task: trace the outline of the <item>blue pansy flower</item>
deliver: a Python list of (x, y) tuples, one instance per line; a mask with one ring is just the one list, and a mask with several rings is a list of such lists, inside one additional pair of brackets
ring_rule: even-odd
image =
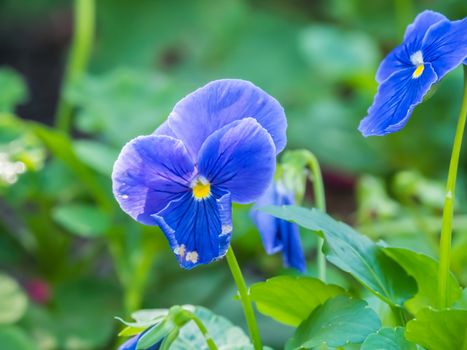
[(293, 192), (289, 191), (279, 182), (273, 182), (262, 197), (256, 203), (251, 212), (251, 215), (261, 235), (264, 247), (268, 254), (274, 254), (282, 251), (284, 266), (294, 268), (302, 272), (306, 272), (306, 263), (300, 237), (298, 225), (272, 216), (257, 209), (269, 205), (294, 205), (295, 201)]
[(190, 94), (177, 103), (167, 120), (152, 135), (137, 137), (124, 146), (114, 166), (112, 177), (114, 194), (122, 209), (140, 223), (159, 226), (166, 236), (182, 267), (188, 269), (200, 264), (205, 264), (224, 256), (228, 248), (232, 230), (231, 203), (251, 203), (264, 193), (272, 179), (275, 169), (275, 157), (286, 145), (286, 120), (283, 108), (273, 97), (251, 83), (243, 80), (220, 80), (212, 82)]
[(467, 18), (456, 21), (450, 21), (441, 14), (431, 11), (424, 11), (416, 17), (415, 21), (407, 27), (403, 43), (392, 51), (381, 63), (376, 75), (376, 80), (380, 85), (372, 106), (368, 109), (368, 115), (361, 121), (359, 129), (364, 136), (378, 135), (379, 136), (398, 131), (405, 126), (415, 106), (422, 102), (423, 98), (433, 84), (437, 83), (450, 71), (467, 60)]

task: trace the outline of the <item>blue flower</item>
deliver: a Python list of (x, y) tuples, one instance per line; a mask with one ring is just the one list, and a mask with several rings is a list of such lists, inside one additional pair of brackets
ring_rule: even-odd
[(359, 129), (364, 136), (378, 135), (379, 136), (398, 131), (405, 126), (415, 106), (422, 102), (423, 98), (433, 84), (437, 83), (450, 71), (467, 60), (467, 18), (456, 21), (450, 21), (441, 14), (431, 11), (424, 11), (416, 17), (415, 21), (407, 27), (403, 43), (392, 51), (381, 63), (376, 75), (376, 80), (380, 85), (372, 106), (368, 110), (368, 115), (361, 121)]
[[(145, 334), (147, 330), (129, 339), (118, 348), (118, 350), (136, 350), (139, 339)], [(146, 349), (147, 350), (157, 350), (159, 349), (162, 342), (162, 340), (157, 343)]]
[(278, 252), (282, 252), (285, 266), (294, 268), (302, 272), (306, 272), (306, 263), (300, 237), (298, 226), (290, 222), (276, 218), (268, 214), (262, 212), (257, 209), (269, 205), (293, 205), (295, 202), (293, 193), (287, 190), (279, 183), (273, 182), (263, 196), (257, 201), (251, 212), (252, 217), (261, 235), (264, 247), (268, 254), (274, 254)]
[(275, 157), (286, 146), (286, 121), (284, 110), (276, 100), (250, 82), (239, 80), (220, 80), (212, 82), (190, 94), (177, 103), (167, 120), (152, 135), (137, 137), (124, 146), (114, 166), (112, 177), (114, 194), (122, 209), (134, 219), (146, 225), (158, 225), (164, 233), (181, 266), (188, 269), (200, 264), (205, 264), (224, 256), (229, 246), (232, 229), (231, 203), (251, 203), (264, 193), (272, 179), (275, 169)]

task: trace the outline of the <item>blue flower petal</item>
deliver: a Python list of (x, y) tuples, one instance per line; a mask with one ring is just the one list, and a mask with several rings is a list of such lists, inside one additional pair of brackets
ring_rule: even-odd
[(232, 201), (244, 204), (252, 202), (264, 193), (272, 180), (275, 169), (275, 149), (273, 141), (269, 133), (253, 118), (246, 118), (239, 121), (235, 121), (218, 130), (207, 138), (199, 153), (199, 173), (214, 186), (225, 190), (231, 193)]
[[(212, 82), (188, 95), (176, 104), (168, 119), (169, 131), (176, 135), (185, 145), (195, 160), (203, 143), (213, 132), (234, 121), (249, 117), (256, 119), (271, 135), (276, 147), (276, 154), (283, 150), (286, 144), (286, 131), (287, 123), (284, 111), (278, 101), (265, 92), (248, 81), (229, 79)], [(155, 134), (162, 134), (168, 130), (165, 125), (163, 130), (157, 129)]]
[(359, 128), (360, 132), (365, 136), (382, 136), (400, 130), (407, 122), (415, 106), (421, 102), (433, 83), (437, 82), (437, 76), (430, 64), (425, 64), (422, 74), (417, 78), (412, 78), (416, 68), (414, 67), (401, 70), (392, 75), (380, 85), (372, 106), (368, 109), (368, 114), (361, 122)]
[(167, 206), (169, 202), (181, 196), (188, 191), (191, 193), (190, 184), (195, 170), (193, 163), (181, 141), (167, 136), (159, 136), (150, 135), (135, 138), (124, 146), (114, 166), (112, 177), (114, 194), (122, 209), (137, 221), (147, 225), (158, 225), (151, 216)]
[(211, 187), (211, 195), (207, 198), (200, 200), (195, 199), (191, 192), (186, 194), (180, 198), (171, 202), (166, 208), (153, 216), (168, 239), (171, 247), (178, 259), (180, 266), (186, 269), (190, 269), (200, 264), (206, 264), (223, 257), (226, 253), (229, 245), (232, 230), (231, 207), (230, 193)]
[(423, 40), (428, 29), (435, 24), (442, 21), (447, 21), (447, 19), (444, 15), (430, 10), (426, 10), (417, 15), (414, 22), (407, 27), (404, 37), (404, 42), (407, 46), (409, 52), (413, 53), (421, 49)]
[(467, 56), (467, 17), (462, 20), (454, 21), (442, 21), (430, 27), (423, 40), (422, 47), (423, 57), (425, 62), (430, 62), (440, 81), (449, 71), (463, 63)]
[(418, 15), (412, 24), (407, 27), (404, 38), (404, 42), (389, 53), (381, 63), (376, 74), (376, 82), (381, 83), (394, 73), (399, 70), (413, 66), (410, 59), (410, 56), (417, 51), (421, 49), (422, 45), (422, 41), (428, 29), (433, 25), (441, 21), (447, 19), (442, 14), (427, 10)]
[(299, 230), (297, 225), (287, 221), (279, 219), (258, 210), (258, 208), (268, 205), (289, 205), (294, 204), (293, 194), (289, 193), (284, 193), (284, 190), (279, 191), (276, 184), (272, 184), (265, 193), (256, 203), (251, 212), (252, 217), (261, 235), (264, 247), (268, 254), (273, 254), (282, 251), (284, 263), (285, 266), (294, 268), (302, 272), (306, 272), (306, 263), (300, 237)]

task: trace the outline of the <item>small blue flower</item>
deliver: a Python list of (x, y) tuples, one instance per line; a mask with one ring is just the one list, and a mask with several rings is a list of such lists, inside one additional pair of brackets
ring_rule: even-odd
[(265, 193), (256, 203), (251, 212), (252, 217), (261, 235), (264, 247), (268, 254), (274, 254), (278, 252), (283, 252), (284, 266), (294, 268), (298, 270), (302, 273), (306, 271), (306, 263), (300, 237), (298, 226), (290, 222), (276, 218), (259, 210), (259, 208), (269, 205), (293, 205), (295, 202), (293, 193), (287, 190), (279, 183), (273, 182)]
[(392, 51), (381, 63), (376, 75), (376, 80), (380, 85), (372, 106), (368, 109), (368, 114), (360, 123), (359, 130), (365, 136), (375, 135), (380, 136), (398, 131), (405, 126), (415, 106), (422, 102), (423, 98), (433, 84), (437, 83), (450, 71), (467, 60), (467, 18), (456, 21), (450, 21), (441, 14), (431, 11), (424, 11), (416, 17), (415, 21), (407, 27), (403, 43)]
[(114, 166), (112, 177), (114, 194), (122, 209), (140, 223), (159, 226), (166, 236), (182, 267), (187, 269), (213, 261), (225, 255), (229, 246), (232, 229), (231, 202), (251, 203), (264, 193), (271, 181), (275, 170), (275, 157), (286, 145), (286, 121), (284, 110), (276, 100), (250, 82), (239, 80), (220, 80), (212, 82), (190, 94), (177, 103), (167, 120), (152, 135), (137, 137), (124, 146)]
[[(129, 339), (118, 348), (118, 350), (136, 350), (139, 339), (145, 334), (147, 330), (146, 330), (133, 337)], [(162, 342), (162, 340), (157, 343), (146, 349), (147, 350), (157, 350), (159, 349)]]

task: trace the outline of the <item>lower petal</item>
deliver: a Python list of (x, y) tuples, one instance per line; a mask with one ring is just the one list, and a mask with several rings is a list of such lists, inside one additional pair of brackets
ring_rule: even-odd
[(180, 266), (186, 269), (190, 269), (201, 264), (207, 264), (222, 257), (226, 254), (230, 241), (232, 229), (230, 193), (220, 190), (212, 189), (212, 193), (208, 198), (201, 200), (196, 200), (192, 193), (188, 193), (178, 199), (173, 201), (164, 209), (153, 216), (168, 239), (171, 247), (178, 259)]
[(306, 272), (306, 263), (300, 237), (299, 230), (298, 226), (296, 224), (283, 220), (275, 218), (278, 222), (280, 241), (281, 239), (283, 247), (282, 250), (284, 265), (287, 267), (295, 268), (301, 272)]
[(398, 131), (404, 127), (408, 120), (415, 106), (422, 102), (424, 96), (429, 90), (432, 84), (437, 81), (437, 76), (430, 64), (425, 64), (421, 75), (414, 77), (415, 67), (404, 69), (393, 74), (381, 84), (375, 97), (373, 104), (368, 110), (368, 114), (361, 122), (359, 126), (360, 132), (365, 136), (381, 136)]

